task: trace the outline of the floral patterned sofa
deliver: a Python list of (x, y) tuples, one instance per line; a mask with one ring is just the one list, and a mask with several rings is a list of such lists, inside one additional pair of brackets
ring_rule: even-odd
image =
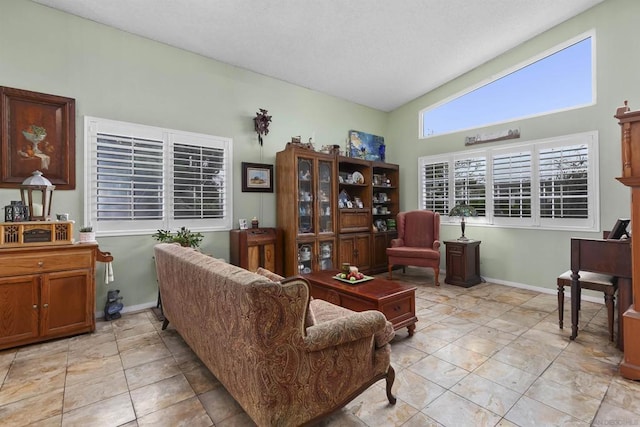
[(305, 279), (298, 277), (277, 281), (280, 276), (253, 273), (190, 249), (173, 244), (159, 244), (154, 247), (159, 286), (166, 318), (164, 328), (170, 323), (258, 426), (296, 426), (312, 423), (343, 406), (378, 380), (386, 378), (386, 394), (390, 403), (396, 403), (391, 391), (395, 375), (390, 363), (390, 341), (394, 335), (392, 326), (379, 311), (353, 312), (318, 299), (310, 299), (309, 287)]

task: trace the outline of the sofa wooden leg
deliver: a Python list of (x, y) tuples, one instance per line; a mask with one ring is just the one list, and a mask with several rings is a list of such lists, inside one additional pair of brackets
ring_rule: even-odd
[(168, 327), (169, 323), (168, 317), (167, 319), (165, 315), (165, 317), (163, 321), (162, 330), (164, 330)]
[(392, 280), (392, 266), (393, 268), (392, 264), (388, 264), (388, 276), (389, 280)]
[(396, 403), (396, 398), (392, 393), (392, 387), (395, 380), (395, 372), (392, 366), (390, 364), (389, 366), (386, 378), (386, 390), (388, 401), (393, 405), (397, 404)]

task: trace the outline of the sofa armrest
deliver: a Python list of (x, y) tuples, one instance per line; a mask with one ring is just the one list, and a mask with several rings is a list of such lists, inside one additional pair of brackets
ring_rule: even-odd
[(441, 246), (441, 242), (438, 240), (434, 240), (433, 245), (433, 249), (435, 250), (439, 250), (440, 246)]
[(306, 329), (306, 335), (303, 339), (305, 349), (308, 351), (316, 351), (369, 337), (373, 337), (376, 332), (384, 329), (386, 322), (385, 316), (380, 312), (376, 310), (368, 310), (317, 324)]
[(392, 239), (390, 242), (390, 247), (400, 247), (405, 246), (404, 241), (404, 240), (400, 238), (395, 238), (397, 239)]

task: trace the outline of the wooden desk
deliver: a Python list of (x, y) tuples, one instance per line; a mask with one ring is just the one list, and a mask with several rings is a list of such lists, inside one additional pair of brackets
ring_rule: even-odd
[(572, 332), (570, 339), (574, 340), (578, 334), (578, 329), (581, 289), (578, 282), (578, 272), (581, 270), (616, 276), (618, 280), (618, 348), (624, 350), (623, 325), (622, 319), (624, 313), (631, 305), (633, 296), (632, 285), (631, 247), (630, 240), (583, 239), (577, 238), (571, 238), (571, 267), (572, 273), (571, 296), (571, 310)]

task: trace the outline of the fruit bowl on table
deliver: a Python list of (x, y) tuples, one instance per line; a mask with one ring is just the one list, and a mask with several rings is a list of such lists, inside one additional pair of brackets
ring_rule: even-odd
[(332, 277), (335, 279), (348, 284), (357, 284), (368, 281), (374, 279), (374, 277), (365, 275), (363, 274), (361, 279), (356, 279), (352, 280), (349, 278), (345, 277), (341, 277), (341, 273), (340, 273)]

